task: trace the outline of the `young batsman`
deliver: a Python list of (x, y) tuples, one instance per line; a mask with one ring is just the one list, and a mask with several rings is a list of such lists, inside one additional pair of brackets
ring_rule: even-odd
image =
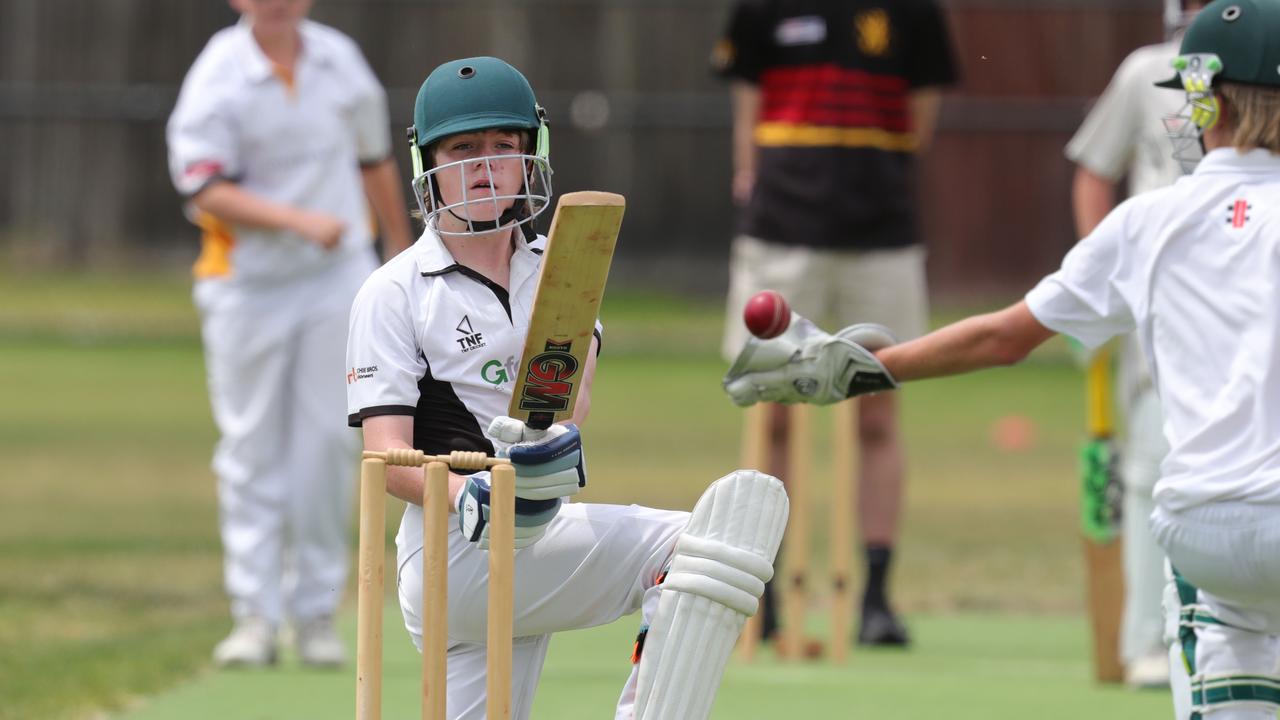
[(1120, 205), (1067, 255), (1060, 270), (1041, 281), (1022, 301), (1000, 312), (969, 318), (902, 345), (884, 347), (869, 327), (851, 327), (833, 337), (817, 331), (800, 340), (750, 341), (726, 380), (726, 390), (739, 405), (767, 401), (828, 403), (865, 392), (892, 389), (902, 382), (1015, 363), (1058, 331), (1094, 347), (1117, 335), (1135, 330), (1159, 392), (1170, 449), (1154, 489), (1153, 534), (1172, 564), (1165, 595), (1167, 639), (1170, 643), (1175, 711), (1179, 719), (1274, 720), (1280, 699), (1280, 362), (1280, 24), (1278, 0), (1216, 0), (1201, 11), (1187, 31), (1174, 64), (1178, 76), (1163, 85), (1185, 91), (1185, 112), (1169, 122), (1177, 157), (1204, 155), (1194, 173), (1170, 187), (1139, 195)]
[[(516, 468), (517, 521), (514, 593), (513, 718), (527, 718), (552, 632), (603, 624), (642, 608), (644, 615), (636, 662), (616, 709), (617, 718), (705, 718), (731, 646), (768, 579), (786, 515), (786, 496), (778, 480), (752, 471), (738, 471), (712, 485), (691, 514), (638, 507), (564, 502), (587, 483), (578, 428), (573, 424), (537, 431), (506, 415), (530, 318), (546, 239), (530, 229), (551, 194), (546, 121), (527, 81), (516, 69), (496, 58), (482, 57), (447, 62), (428, 75), (417, 96), (411, 133), (415, 191), (426, 227), (415, 245), (371, 275), (350, 311), (348, 402), (350, 425), (362, 427), (366, 449), (414, 448), (433, 454), (459, 450), (509, 454)], [(483, 718), (485, 701), (488, 472), (449, 477), (459, 524), (449, 539), (447, 714), (454, 719)], [(398, 588), (406, 629), (421, 649), (422, 473), (415, 468), (388, 468), (388, 491), (408, 503), (397, 538)], [(600, 335), (599, 324), (573, 421), (585, 420)], [(706, 643), (665, 643), (666, 633), (674, 627), (705, 633)], [(691, 662), (698, 671), (671, 674), (671, 665)]]
[(407, 247), (411, 239), (389, 138), (385, 93), (354, 42), (337, 30), (306, 20), (311, 0), (230, 0), (242, 21), (215, 34), (190, 68), (166, 130), (172, 179), (205, 237), (195, 268), (194, 300), (200, 311), (211, 407), (220, 435), (213, 463), (217, 479), (225, 581), (236, 626), (212, 653), (218, 665), (266, 665), (277, 660), (277, 629), (291, 620), (300, 660), (311, 665), (340, 665), (346, 654), (332, 622), (346, 584), (349, 521), (359, 438), (342, 423), (343, 392), (331, 380), (343, 367), (347, 313), (357, 290), (377, 263), (368, 208), (377, 212), (388, 257)]

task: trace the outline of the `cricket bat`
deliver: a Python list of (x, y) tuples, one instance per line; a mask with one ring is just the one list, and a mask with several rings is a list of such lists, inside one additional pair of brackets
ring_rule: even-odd
[(581, 386), (597, 318), (625, 208), (625, 197), (612, 193), (585, 191), (563, 194), (559, 199), (548, 235), (527, 338), (523, 350), (508, 414), (534, 429), (543, 429), (572, 416), (577, 395)]
[(1123, 486), (1118, 467), (1118, 454), (1112, 439), (1111, 350), (1105, 346), (1093, 358), (1088, 369), (1086, 382), (1087, 438), (1081, 452), (1082, 486), (1081, 518), (1085, 549), (1087, 592), (1093, 643), (1095, 679), (1101, 683), (1120, 683), (1125, 678), (1119, 651), (1120, 625), (1123, 612), (1124, 590), (1122, 547), (1120, 528)]

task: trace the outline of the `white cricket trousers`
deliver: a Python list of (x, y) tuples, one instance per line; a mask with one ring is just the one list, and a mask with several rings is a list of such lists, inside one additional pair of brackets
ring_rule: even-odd
[(286, 617), (298, 623), (336, 612), (347, 577), (348, 527), (360, 445), (358, 432), (346, 426), (345, 349), (350, 305), (362, 283), (377, 263), (371, 248), (321, 272), (268, 285), (215, 279), (197, 281), (193, 295), (200, 311), (211, 407), (220, 436), (212, 461), (218, 487), (225, 584), (234, 617), (261, 616), (278, 626)]
[(1179, 720), (1198, 717), (1214, 720), (1275, 720), (1280, 701), (1280, 679), (1277, 667), (1280, 649), (1280, 506), (1221, 501), (1176, 513), (1157, 507), (1151, 518), (1153, 532), (1179, 577), (1172, 578), (1165, 592), (1166, 638), (1170, 644), (1175, 715)]
[[(641, 624), (646, 628), (660, 596), (657, 583), (689, 518), (687, 513), (638, 507), (570, 502), (564, 506), (538, 542), (516, 552), (514, 585), (513, 720), (528, 720), (552, 632), (603, 625), (642, 608)], [(488, 554), (463, 538), (452, 515), (453, 526), (449, 536), (447, 698), (447, 717), (451, 720), (481, 720), (485, 718)], [(412, 505), (407, 506), (397, 539), (399, 600), (407, 629), (420, 652), (422, 645), (421, 507)], [(631, 718), (637, 669), (632, 665), (616, 713), (619, 718)], [(620, 648), (614, 662), (602, 657), (603, 667), (628, 668), (626, 648)], [(597, 715), (607, 717), (603, 707)]]

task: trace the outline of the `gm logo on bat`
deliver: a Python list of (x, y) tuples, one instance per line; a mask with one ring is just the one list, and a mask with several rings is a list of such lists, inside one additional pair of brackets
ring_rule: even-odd
[(570, 396), (574, 387), (573, 379), (579, 367), (578, 360), (570, 353), (572, 342), (558, 343), (548, 340), (543, 351), (529, 361), (526, 367), (525, 383), (519, 405), (520, 409), (532, 412), (553, 413), (568, 410)]

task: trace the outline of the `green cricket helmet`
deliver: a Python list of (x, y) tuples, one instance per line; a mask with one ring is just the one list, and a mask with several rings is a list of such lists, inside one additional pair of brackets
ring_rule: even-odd
[[(537, 104), (532, 88), (525, 77), (514, 67), (500, 59), (491, 57), (474, 57), (447, 62), (434, 69), (421, 86), (415, 101), (414, 124), (408, 130), (413, 171), (412, 187), (423, 216), (429, 223), (446, 211), (467, 223), (468, 230), (459, 234), (472, 234), (529, 222), (546, 209), (551, 196), (548, 131), (543, 108)], [(453, 135), (491, 129), (518, 130), (535, 139), (533, 154), (485, 156), (428, 168), (423, 159), (440, 140)], [(474, 199), (467, 199), (465, 176), (483, 162), (486, 172), (494, 160), (508, 160), (521, 157), (527, 166), (522, 189), (519, 193)], [(463, 174), (463, 199), (450, 205), (443, 202), (433, 177), (442, 170), (457, 167)], [(480, 203), (503, 205), (509, 202), (511, 206), (499, 209), (497, 221), (470, 220), (464, 206)]]
[(1186, 93), (1187, 103), (1181, 112), (1165, 119), (1165, 125), (1174, 144), (1174, 157), (1185, 165), (1196, 162), (1203, 153), (1202, 134), (1215, 125), (1219, 117), (1219, 103), (1212, 90), (1216, 81), (1280, 88), (1280, 0), (1215, 0), (1198, 13), (1183, 36), (1178, 56), (1171, 62), (1176, 73), (1172, 78), (1156, 84), (1160, 87), (1180, 89)]

